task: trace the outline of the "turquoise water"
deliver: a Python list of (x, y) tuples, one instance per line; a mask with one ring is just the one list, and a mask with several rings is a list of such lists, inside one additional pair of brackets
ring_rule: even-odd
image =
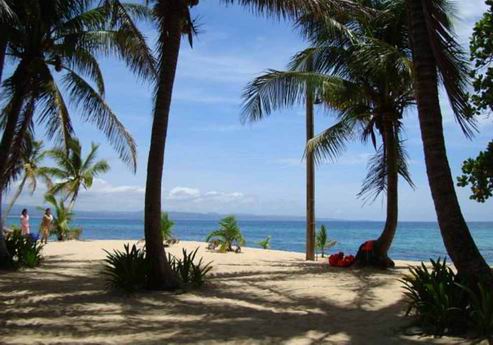
[[(446, 255), (437, 224), (432, 222), (400, 222), (390, 255), (393, 259), (424, 260)], [(271, 244), (273, 249), (301, 252), (305, 251), (305, 223), (301, 221), (288, 221), (246, 220), (239, 223), (247, 242), (247, 246), (258, 247), (256, 243), (269, 235), (272, 236)], [(112, 219), (80, 218), (74, 220), (74, 225), (83, 228), (82, 239), (143, 239), (143, 221), (139, 219)], [(329, 238), (336, 240), (338, 244), (330, 251), (341, 251), (355, 254), (360, 244), (366, 240), (376, 238), (382, 229), (383, 222), (353, 221), (329, 221), (324, 223), (328, 228)], [(203, 241), (208, 233), (217, 228), (217, 222), (209, 220), (175, 220), (174, 235), (182, 240)], [(493, 222), (470, 222), (469, 226), (473, 236), (481, 252), (489, 263), (493, 265)], [(39, 229), (39, 218), (32, 217), (31, 222), (32, 229)], [(18, 223), (17, 217), (9, 217), (9, 224)], [(318, 223), (318, 227), (323, 223)]]

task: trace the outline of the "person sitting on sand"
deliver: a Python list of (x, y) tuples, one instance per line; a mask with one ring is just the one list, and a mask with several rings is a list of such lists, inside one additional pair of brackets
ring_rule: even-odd
[(27, 209), (23, 209), (21, 213), (20, 218), (21, 234), (24, 236), (28, 236), (30, 233), (29, 217)]
[(52, 221), (53, 221), (53, 217), (51, 214), (51, 209), (47, 208), (44, 215), (43, 216), (40, 227), (41, 241), (41, 243), (47, 243), (50, 229)]

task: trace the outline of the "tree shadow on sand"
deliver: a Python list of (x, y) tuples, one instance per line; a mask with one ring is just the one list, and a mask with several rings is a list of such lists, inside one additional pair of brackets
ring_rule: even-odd
[[(377, 271), (357, 270), (345, 271), (321, 265), (301, 262), (269, 262), (272, 270), (266, 271), (257, 270), (254, 264), (242, 266), (240, 272), (216, 273), (207, 288), (185, 294), (150, 292), (127, 296), (105, 291), (103, 277), (99, 274), (102, 261), (67, 261), (62, 257), (50, 257), (40, 269), (0, 275), (0, 338), (2, 344), (43, 343), (72, 344), (197, 344), (233, 343), (242, 344), (401, 344), (408, 345), (422, 342), (450, 344), (450, 340), (422, 339), (403, 336), (397, 328), (409, 322), (402, 317), (403, 306), (402, 301), (379, 307), (379, 294), (400, 276), (396, 273)], [(315, 286), (299, 285), (306, 280), (312, 282), (314, 277), (320, 278), (316, 284), (340, 282), (341, 289), (351, 289), (353, 296), (349, 303), (342, 303), (331, 296), (314, 296), (308, 293)], [(348, 273), (354, 278), (348, 281)]]

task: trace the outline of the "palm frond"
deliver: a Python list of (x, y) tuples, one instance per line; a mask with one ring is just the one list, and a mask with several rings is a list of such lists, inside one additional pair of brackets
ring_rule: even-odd
[(307, 151), (313, 154), (315, 162), (319, 163), (325, 159), (330, 159), (335, 160), (345, 149), (346, 143), (352, 139), (354, 135), (355, 120), (348, 118), (344, 118), (334, 125), (323, 131), (312, 139), (308, 141), (306, 148), (305, 157)]
[(440, 74), (443, 85), (446, 91), (453, 111), (456, 119), (465, 135), (470, 139), (477, 129), (476, 124), (476, 120), (473, 116), (470, 105), (468, 101), (467, 90), (470, 85), (469, 69), (465, 54), (461, 46), (458, 42), (450, 18), (454, 8), (448, 0), (433, 0), (429, 1), (423, 1), (424, 10), (423, 12), (430, 42), (437, 67)]
[(270, 114), (274, 111), (289, 107), (295, 104), (302, 104), (306, 98), (307, 83), (315, 94), (320, 94), (320, 90), (329, 79), (321, 74), (310, 72), (286, 71), (268, 70), (267, 73), (253, 80), (244, 90), (243, 97), (242, 122), (257, 121)]
[(40, 101), (41, 109), (38, 122), (45, 125), (47, 137), (51, 138), (55, 137), (66, 146), (74, 134), (74, 132), (70, 116), (67, 106), (61, 93), (50, 72), (47, 76), (49, 78), (43, 86), (43, 90)]
[(237, 4), (249, 8), (253, 13), (277, 18), (292, 19), (297, 19), (302, 16), (309, 14), (315, 18), (321, 18), (327, 15), (332, 15), (337, 14), (354, 12), (365, 13), (369, 10), (353, 1), (345, 0), (327, 0), (323, 1), (317, 0), (221, 0), (227, 4)]
[(131, 167), (134, 172), (136, 169), (136, 146), (133, 138), (99, 94), (85, 81), (72, 70), (68, 70), (68, 73), (64, 76), (63, 81), (68, 90), (72, 101), (76, 106), (80, 106), (83, 110), (82, 117), (83, 120), (95, 124), (98, 128), (104, 132), (110, 142), (114, 147), (121, 159)]

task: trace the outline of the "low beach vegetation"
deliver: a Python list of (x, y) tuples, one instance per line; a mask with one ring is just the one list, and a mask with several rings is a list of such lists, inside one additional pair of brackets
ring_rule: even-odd
[[(151, 267), (146, 256), (145, 248), (140, 248), (135, 245), (124, 244), (124, 251), (116, 250), (112, 252), (106, 251), (107, 255), (104, 262), (103, 274), (106, 276), (107, 288), (122, 291), (126, 293), (132, 293), (149, 288), (149, 280), (151, 273)], [(178, 279), (178, 285), (176, 289), (186, 290), (200, 288), (204, 285), (212, 268), (212, 262), (205, 263), (202, 258), (196, 259), (198, 248), (189, 253), (183, 248), (181, 259), (169, 253), (167, 258), (172, 272)]]
[(10, 268), (16, 269), (25, 267), (29, 268), (33, 268), (39, 265), (42, 260), (42, 255), (41, 253), (43, 246), (37, 239), (36, 235), (23, 236), (20, 229), (16, 227), (12, 227), (12, 231), (6, 235), (5, 239), (8, 251), (10, 255)]
[(330, 240), (328, 237), (327, 229), (325, 225), (321, 225), (321, 229), (317, 232), (316, 237), (316, 248), (320, 253), (322, 258), (324, 258), (327, 250), (333, 247), (338, 243), (334, 240)]
[(420, 326), (424, 334), (431, 334), (439, 336), (448, 335), (471, 335), (478, 337), (489, 336), (493, 335), (493, 293), (481, 282), (472, 282), (463, 278), (452, 270), (445, 260), (447, 259), (430, 260), (431, 267), (423, 263), (419, 266), (409, 268), (409, 273), (401, 280), (404, 285), (406, 299), (408, 307), (406, 314), (414, 316), (416, 325)]
[(167, 212), (163, 212), (162, 211), (160, 220), (161, 224), (161, 233), (162, 237), (166, 244), (167, 243), (172, 243), (174, 239), (173, 233), (172, 231), (175, 224), (175, 222), (171, 220)]
[(212, 250), (218, 247), (220, 252), (233, 252), (231, 251), (240, 252), (241, 250), (241, 246), (245, 245), (246, 242), (244, 238), (235, 216), (228, 216), (220, 220), (218, 229), (213, 231), (209, 233), (205, 241), (213, 244)]
[(270, 249), (271, 247), (271, 236), (269, 235), (264, 239), (256, 243), (263, 249)]

